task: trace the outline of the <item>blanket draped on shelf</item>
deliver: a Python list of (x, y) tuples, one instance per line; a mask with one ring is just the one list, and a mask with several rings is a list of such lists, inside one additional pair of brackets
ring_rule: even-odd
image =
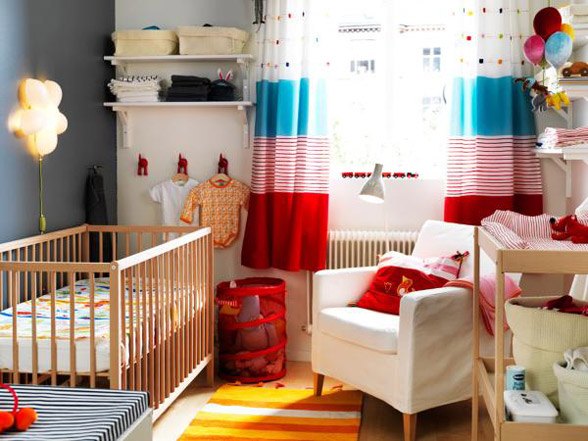
[(524, 58), (522, 51), (523, 42), (531, 34), (529, 14), (529, 0), (509, 0), (497, 4), (474, 0), (461, 0), (453, 16), (456, 43), (452, 61), (457, 68), (453, 82), (451, 120), (448, 154), (445, 212), (445, 221), (475, 224), (498, 209), (515, 211), (529, 215), (542, 213), (542, 188), (540, 164), (533, 151), (536, 140), (535, 125), (528, 93), (523, 93), (520, 84), (514, 84), (514, 78), (532, 74), (532, 67)]
[(257, 80), (256, 88), (257, 102), (250, 205), (242, 253), (242, 263), (246, 266), (259, 269), (272, 267), (292, 271), (321, 269), (325, 267), (328, 208), (329, 146), (327, 132), (325, 76), (321, 73), (329, 64), (323, 57), (321, 37), (315, 32), (321, 28), (315, 25), (324, 17), (317, 9), (318, 4), (309, 0), (267, 0), (265, 20), (256, 34), (258, 49)]

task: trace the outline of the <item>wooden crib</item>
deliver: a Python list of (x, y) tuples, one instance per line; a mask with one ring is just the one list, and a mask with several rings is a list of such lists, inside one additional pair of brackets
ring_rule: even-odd
[(0, 245), (0, 298), (2, 302), (0, 317), (0, 376), (3, 381), (25, 384), (77, 385), (147, 391), (156, 419), (199, 373), (206, 368), (208, 382), (212, 384), (214, 376), (213, 347), (214, 323), (212, 238), (210, 228), (147, 226), (81, 226)]

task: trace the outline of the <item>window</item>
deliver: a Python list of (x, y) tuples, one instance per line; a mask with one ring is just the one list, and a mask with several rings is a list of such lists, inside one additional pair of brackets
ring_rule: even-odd
[(337, 171), (350, 171), (369, 170), (376, 161), (384, 163), (385, 171), (414, 171), (425, 177), (440, 177), (443, 173), (445, 158), (445, 147), (449, 120), (443, 91), (447, 82), (447, 65), (448, 37), (446, 27), (450, 4), (436, 0), (420, 0), (408, 3), (391, 0), (339, 0), (331, 10), (333, 20), (331, 30), (332, 49), (329, 108), (333, 146), (333, 169)]

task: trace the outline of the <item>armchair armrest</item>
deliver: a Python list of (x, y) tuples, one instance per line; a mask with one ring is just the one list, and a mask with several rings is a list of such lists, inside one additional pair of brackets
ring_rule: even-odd
[(414, 413), (430, 408), (468, 398), (471, 393), (472, 347), (472, 291), (467, 289), (454, 287), (446, 287), (412, 293), (402, 298), (400, 308), (400, 315), (398, 356), (399, 356), (397, 385), (406, 389), (400, 395), (406, 400), (403, 406), (405, 412)]
[(316, 319), (320, 311), (326, 308), (335, 307), (341, 307), (358, 300), (361, 296), (368, 288), (376, 272), (376, 267), (363, 267), (361, 268), (355, 268), (319, 271), (314, 274), (313, 283), (313, 323), (317, 323)]

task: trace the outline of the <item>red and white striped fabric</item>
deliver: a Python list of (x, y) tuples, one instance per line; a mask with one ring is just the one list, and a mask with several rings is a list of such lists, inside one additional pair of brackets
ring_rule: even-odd
[[(487, 231), (508, 249), (558, 250), (588, 250), (588, 244), (574, 244), (570, 241), (554, 241), (551, 237), (550, 215), (546, 214), (542, 214), (537, 216), (526, 216), (510, 211), (501, 211), (499, 210), (490, 216), (482, 220), (481, 224)], [(578, 216), (579, 221), (584, 224), (588, 224), (588, 215)]]
[(588, 127), (582, 127), (571, 129), (547, 127), (539, 137), (539, 141), (542, 145), (543, 148), (556, 148), (588, 143)]
[(514, 194), (524, 194), (528, 195), (541, 194), (542, 190), (542, 185), (540, 164), (533, 151), (536, 140), (536, 136), (502, 136), (496, 137), (479, 136), (475, 137), (452, 137), (449, 141), (448, 175), (446, 193), (448, 197), (483, 196), (510, 197)]
[(279, 136), (274, 138), (262, 137), (256, 137), (254, 141), (253, 170), (251, 189), (252, 193), (285, 192), (318, 193), (329, 194), (329, 141), (327, 137), (289, 137)]

